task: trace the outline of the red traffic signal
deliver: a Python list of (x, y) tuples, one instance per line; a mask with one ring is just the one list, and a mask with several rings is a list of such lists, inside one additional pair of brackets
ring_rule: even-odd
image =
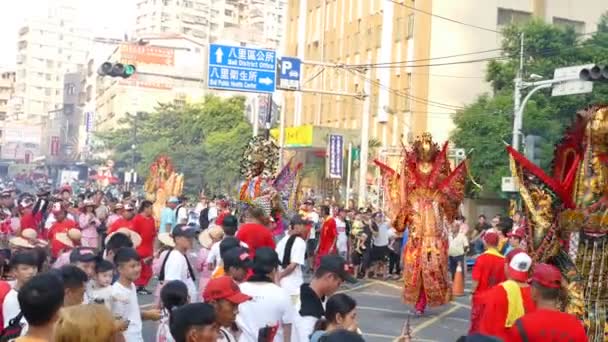
[(118, 63), (105, 62), (98, 68), (98, 75), (103, 76), (118, 77), (127, 78), (131, 77), (136, 71), (135, 65)]

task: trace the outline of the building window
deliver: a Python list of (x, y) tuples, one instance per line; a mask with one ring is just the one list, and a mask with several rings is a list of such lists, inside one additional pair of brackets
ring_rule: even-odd
[(415, 15), (414, 13), (410, 13), (408, 17), (408, 21), (407, 34), (406, 38), (409, 39), (413, 38), (414, 33)]
[(581, 21), (571, 20), (563, 18), (553, 17), (553, 24), (560, 27), (565, 28), (571, 28), (578, 34), (584, 34), (585, 32), (585, 23)]
[(74, 84), (70, 83), (69, 83), (65, 85), (66, 94), (69, 95), (74, 95), (76, 91), (76, 88)]
[(511, 24), (522, 24), (530, 21), (532, 17), (531, 13), (522, 11), (511, 10), (511, 9), (498, 8), (497, 19), (497, 26), (502, 27), (507, 26)]
[(225, 12), (225, 16), (232, 17), (233, 15), (233, 11), (231, 10), (226, 9)]

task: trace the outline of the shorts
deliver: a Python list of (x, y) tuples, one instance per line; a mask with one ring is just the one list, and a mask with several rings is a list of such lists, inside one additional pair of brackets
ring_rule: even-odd
[(363, 256), (364, 255), (356, 252), (354, 252), (353, 254), (352, 252), (351, 258), (352, 264), (356, 266), (360, 265), (362, 262)]
[(373, 246), (372, 249), (372, 262), (379, 261), (386, 261), (387, 257), (390, 253), (390, 249), (386, 246)]
[(308, 257), (312, 257), (315, 254), (317, 246), (317, 239), (308, 239), (307, 242), (306, 253)]

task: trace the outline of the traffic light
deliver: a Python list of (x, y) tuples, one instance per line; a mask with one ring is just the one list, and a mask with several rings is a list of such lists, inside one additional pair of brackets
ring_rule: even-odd
[(543, 141), (542, 137), (535, 135), (526, 135), (525, 138), (524, 154), (526, 158), (536, 164), (540, 164), (541, 152), (541, 145)]
[(604, 65), (605, 66), (595, 65), (590, 68), (584, 68), (580, 71), (579, 76), (580, 79), (586, 81), (604, 81), (604, 82), (608, 81), (608, 66)]
[(128, 78), (132, 76), (136, 71), (135, 65), (118, 63), (105, 62), (99, 67), (98, 73), (100, 76), (104, 76), (117, 77)]

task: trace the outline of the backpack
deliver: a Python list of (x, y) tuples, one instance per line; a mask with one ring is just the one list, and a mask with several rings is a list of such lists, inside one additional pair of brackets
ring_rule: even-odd
[(0, 342), (8, 342), (12, 341), (17, 338), (20, 337), (23, 329), (23, 325), (21, 322), (24, 313), (20, 312), (17, 316), (10, 320), (9, 324), (0, 334)]
[[(4, 318), (2, 310), (2, 305), (4, 302), (5, 298), (10, 291), (11, 290), (11, 286), (8, 282), (4, 281), (0, 281), (0, 322), (4, 322)], [(4, 329), (4, 327), (0, 327), (0, 334), (2, 334)]]

